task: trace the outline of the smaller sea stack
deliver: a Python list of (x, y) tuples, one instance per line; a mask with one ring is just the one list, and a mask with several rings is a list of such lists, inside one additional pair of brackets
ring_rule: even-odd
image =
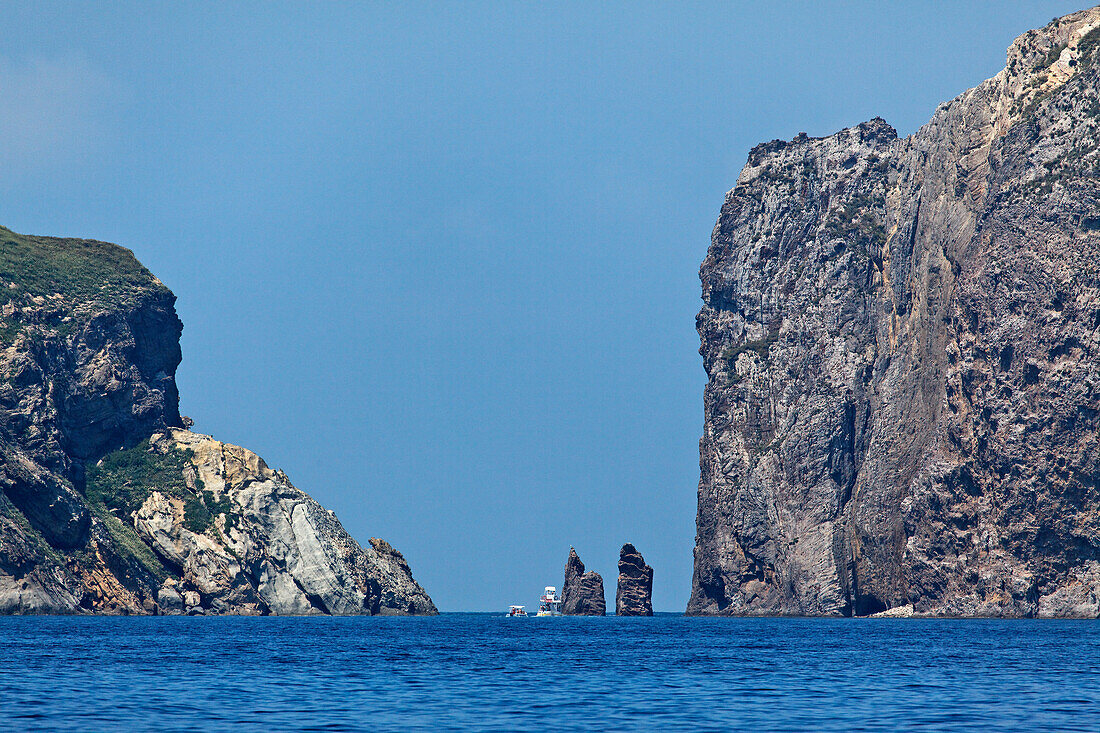
[(628, 543), (622, 547), (618, 564), (619, 572), (616, 599), (616, 614), (620, 616), (652, 616), (652, 584), (653, 572), (651, 567), (645, 564), (644, 559), (632, 544)]
[(563, 615), (594, 616), (604, 616), (606, 612), (606, 603), (602, 576), (594, 571), (585, 572), (585, 566), (572, 546), (565, 568), (561, 609)]

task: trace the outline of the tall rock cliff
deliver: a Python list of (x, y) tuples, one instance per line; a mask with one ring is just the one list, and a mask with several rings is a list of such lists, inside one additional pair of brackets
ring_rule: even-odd
[(1100, 8), (1068, 15), (1015, 40), (1001, 73), (938, 108), (930, 122), (903, 140), (880, 118), (824, 138), (800, 137), (756, 146), (722, 208), (701, 273), (704, 306), (696, 319), (707, 373), (691, 614), (863, 615), (892, 609), (947, 616), (1100, 616), (1100, 98)]
[(631, 544), (627, 543), (622, 546), (618, 565), (619, 573), (617, 581), (616, 606), (616, 616), (652, 616), (652, 591), (653, 569), (646, 564), (640, 552)]
[(605, 616), (606, 612), (606, 603), (602, 576), (594, 571), (587, 571), (575, 550), (571, 547), (565, 570), (561, 601), (561, 611), (563, 615)]
[(381, 539), (360, 548), (334, 517), (251, 452), (184, 430), (174, 376), (181, 359), (179, 340), (183, 328), (174, 310), (175, 296), (123, 248), (102, 242), (22, 236), (0, 227), (0, 613), (191, 613), (314, 614), (436, 613), (430, 599), (415, 582), (403, 557)]

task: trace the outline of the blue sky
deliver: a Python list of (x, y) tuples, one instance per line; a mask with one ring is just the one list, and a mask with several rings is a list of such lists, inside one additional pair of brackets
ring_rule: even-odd
[(753, 144), (775, 138), (828, 134), (879, 114), (906, 135), (925, 122), (937, 105), (998, 72), (1014, 36), (1084, 6), (1073, 2), (595, 3), (187, 4), (27, 2), (0, 5), (5, 42), (0, 48), (0, 223), (19, 232), (96, 238), (126, 245), (176, 293), (184, 328), (180, 407), (200, 431), (253, 449), (337, 514), (355, 538), (384, 537), (402, 551), (441, 610), (492, 610), (535, 600), (543, 584), (559, 584), (570, 544), (604, 579), (613, 604), (618, 547), (632, 541), (655, 569), (654, 608), (682, 612), (690, 590), (704, 375), (697, 352), (698, 269), (720, 206)]

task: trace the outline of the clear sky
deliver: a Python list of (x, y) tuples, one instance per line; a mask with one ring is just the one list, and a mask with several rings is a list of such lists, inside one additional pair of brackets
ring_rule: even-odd
[(828, 134), (879, 114), (906, 135), (926, 121), (937, 105), (999, 71), (1014, 36), (1084, 6), (1079, 2), (458, 3), (47, 3), (0, 4), (0, 223), (19, 232), (97, 238), (126, 245), (176, 293), (183, 322), (182, 409), (203, 433), (251, 448), (337, 514), (355, 538), (383, 537), (401, 550), (441, 610), (494, 610), (534, 601), (544, 584), (559, 585), (570, 544), (599, 573), (613, 605), (618, 547), (632, 541), (655, 569), (654, 608), (682, 612), (689, 596), (704, 378), (693, 321), (700, 304), (697, 273), (721, 204), (753, 144), (775, 138)]

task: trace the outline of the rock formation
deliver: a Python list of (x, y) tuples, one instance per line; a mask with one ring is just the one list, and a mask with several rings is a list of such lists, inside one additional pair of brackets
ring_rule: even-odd
[(644, 559), (631, 543), (627, 543), (621, 548), (618, 566), (619, 570), (616, 599), (616, 616), (652, 616), (652, 586), (653, 572), (651, 567), (645, 564)]
[(179, 343), (182, 326), (174, 310), (175, 296), (123, 248), (102, 242), (22, 236), (0, 227), (0, 486), (0, 613), (175, 613), (314, 614), (436, 613), (430, 599), (415, 582), (403, 557), (381, 539), (362, 549), (332, 515), (251, 452), (184, 430), (174, 375), (181, 358)]
[(604, 616), (606, 612), (606, 603), (602, 576), (594, 571), (585, 572), (585, 567), (575, 550), (571, 547), (565, 570), (561, 599), (561, 611), (563, 615), (575, 615)]
[(823, 138), (800, 137), (756, 146), (723, 206), (701, 274), (704, 304), (696, 321), (707, 375), (691, 614), (863, 615), (910, 607), (915, 615), (1096, 617), (1100, 612), (1100, 184), (1100, 8), (1071, 14), (1015, 39), (1002, 72), (937, 109), (930, 122), (903, 140), (880, 118)]

